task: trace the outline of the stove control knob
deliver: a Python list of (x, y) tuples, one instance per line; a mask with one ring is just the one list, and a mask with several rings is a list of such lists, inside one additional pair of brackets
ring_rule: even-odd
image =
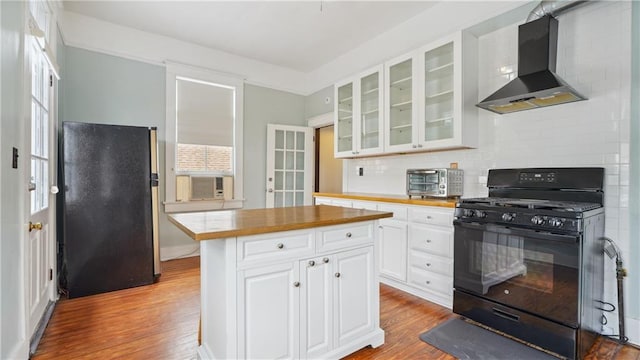
[(504, 213), (502, 216), (502, 220), (506, 222), (510, 222), (513, 221), (514, 217), (515, 217), (514, 214), (508, 213)]
[(473, 217), (475, 213), (474, 210), (470, 209), (464, 209), (463, 212), (463, 216), (466, 217)]
[(551, 226), (559, 228), (563, 226), (564, 222), (562, 219), (555, 218), (551, 218), (549, 221), (549, 223)]
[(531, 222), (535, 225), (543, 225), (545, 222), (544, 218), (543, 218), (540, 216), (536, 215), (531, 218)]
[(480, 219), (486, 218), (487, 215), (485, 211), (480, 210), (476, 210), (475, 212), (475, 216), (478, 218), (482, 218)]

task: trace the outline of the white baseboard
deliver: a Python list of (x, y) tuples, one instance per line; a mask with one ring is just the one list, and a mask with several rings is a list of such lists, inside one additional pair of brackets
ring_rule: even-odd
[(29, 343), (26, 341), (22, 341), (14, 347), (8, 354), (7, 358), (5, 359), (28, 359), (29, 357)]
[(188, 257), (199, 256), (200, 254), (200, 247), (198, 243), (192, 245), (188, 245), (168, 246), (160, 248), (160, 257), (161, 261), (165, 261), (175, 259)]
[(629, 343), (631, 343), (637, 346), (640, 346), (640, 319), (636, 319), (628, 317), (625, 317), (625, 327), (626, 335), (629, 339)]

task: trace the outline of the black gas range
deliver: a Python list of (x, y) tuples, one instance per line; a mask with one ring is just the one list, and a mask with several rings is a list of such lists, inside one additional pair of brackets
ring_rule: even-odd
[(603, 249), (604, 222), (603, 193), (604, 168), (526, 168), (490, 170), (488, 178), (489, 197), (460, 199), (455, 209), (454, 232), (454, 312), (532, 344), (536, 345), (567, 358), (581, 358), (592, 344), (601, 328), (603, 281), (604, 254)]

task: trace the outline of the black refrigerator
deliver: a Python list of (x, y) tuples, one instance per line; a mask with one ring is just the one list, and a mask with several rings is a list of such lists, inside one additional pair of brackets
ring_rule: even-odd
[(62, 132), (62, 149), (61, 154), (63, 191), (62, 224), (62, 276), (61, 287), (66, 289), (69, 298), (73, 298), (144, 285), (153, 283), (160, 274), (158, 231), (157, 132), (155, 128), (70, 122), (64, 122)]

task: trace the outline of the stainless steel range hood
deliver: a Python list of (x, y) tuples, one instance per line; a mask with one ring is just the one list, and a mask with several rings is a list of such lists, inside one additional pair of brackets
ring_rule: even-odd
[(504, 114), (519, 111), (583, 100), (587, 99), (555, 74), (556, 62), (558, 21), (549, 14), (538, 19), (519, 26), (518, 77), (510, 82), (476, 105), (481, 108), (500, 114)]

